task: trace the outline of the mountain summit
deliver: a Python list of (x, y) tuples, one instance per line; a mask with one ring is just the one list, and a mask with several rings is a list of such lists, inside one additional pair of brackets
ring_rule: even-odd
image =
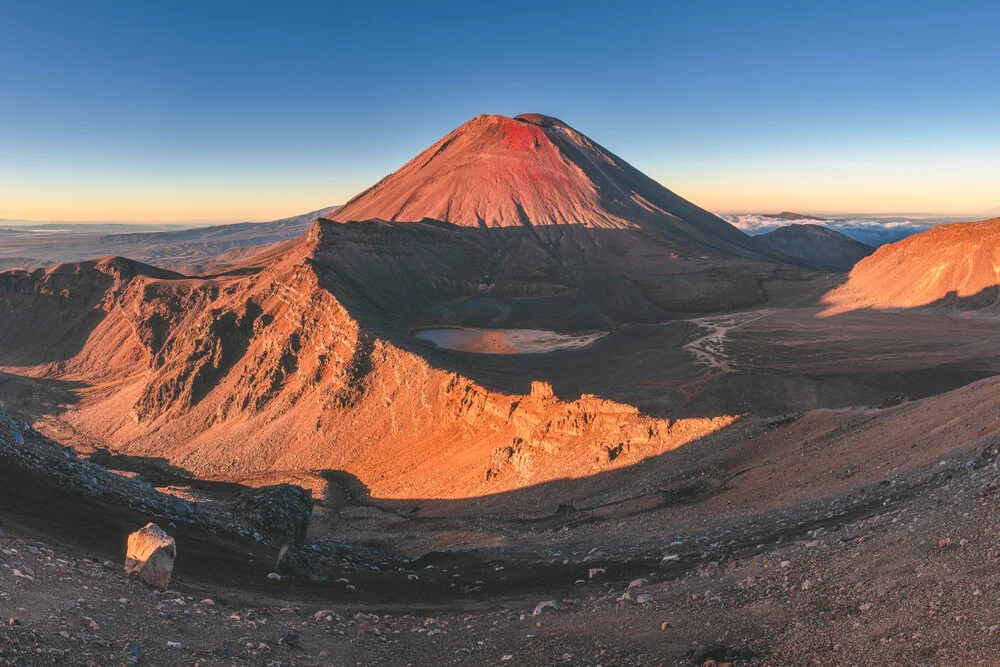
[(463, 124), (390, 175), (352, 199), (337, 212), (334, 218), (341, 222), (376, 219), (394, 222), (412, 222), (431, 219), (466, 227), (490, 228), (572, 226), (600, 229), (654, 229), (685, 245), (704, 246), (729, 254), (755, 258), (760, 253), (742, 232), (710, 213), (681, 198), (567, 124), (555, 118), (535, 113), (510, 118), (502, 115), (481, 115)]

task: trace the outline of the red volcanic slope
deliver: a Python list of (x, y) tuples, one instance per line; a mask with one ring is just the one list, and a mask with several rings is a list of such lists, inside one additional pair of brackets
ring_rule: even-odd
[(871, 256), (857, 264), (845, 285), (825, 297), (831, 313), (858, 308), (917, 308), (934, 306), (966, 311), (998, 308), (1000, 288), (1000, 217), (978, 222), (940, 225), (892, 244), (882, 246)]
[(759, 256), (746, 235), (719, 218), (681, 198), (563, 122), (547, 116), (530, 114), (510, 118), (498, 115), (482, 115), (463, 124), (389, 176), (351, 200), (335, 213), (334, 219), (342, 222), (375, 219), (413, 223), (428, 218), (468, 227), (503, 227), (569, 225), (608, 229), (658, 229), (681, 241), (747, 256)]

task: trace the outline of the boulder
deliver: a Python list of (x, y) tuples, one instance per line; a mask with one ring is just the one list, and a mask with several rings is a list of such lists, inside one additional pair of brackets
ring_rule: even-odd
[(176, 554), (175, 540), (154, 523), (150, 523), (129, 536), (125, 566), (126, 573), (136, 573), (145, 583), (158, 588), (168, 588), (170, 582)]
[(252, 489), (241, 494), (234, 506), (234, 512), (237, 517), (257, 532), (268, 542), (275, 545), (284, 545), (301, 546), (305, 541), (309, 522), (313, 509), (312, 491), (288, 484), (281, 484)]

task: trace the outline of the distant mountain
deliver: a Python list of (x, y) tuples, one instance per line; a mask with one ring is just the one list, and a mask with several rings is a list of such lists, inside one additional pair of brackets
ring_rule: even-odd
[(827, 219), (810, 215), (786, 211), (780, 213), (764, 214), (759, 214), (765, 217), (794, 221), (808, 220), (817, 221), (827, 221)]
[(810, 224), (791, 224), (753, 238), (768, 251), (779, 253), (807, 267), (825, 271), (850, 271), (856, 263), (874, 252), (875, 248), (854, 240), (841, 233), (823, 226)]
[(71, 223), (58, 226), (58, 233), (38, 231), (51, 225), (38, 226), (28, 229), (15, 227), (3, 232), (4, 246), (2, 254), (20, 258), (34, 258), (30, 264), (6, 262), (7, 266), (22, 266), (26, 268), (74, 262), (105, 256), (124, 256), (149, 264), (186, 271), (214, 270), (230, 262), (220, 261), (228, 252), (232, 258), (247, 259), (251, 248), (262, 247), (302, 235), (317, 218), (332, 215), (339, 207), (332, 206), (296, 216), (263, 223), (241, 223), (160, 231), (135, 231), (137, 226), (109, 225), (112, 230), (131, 230), (126, 233), (96, 234), (105, 226), (89, 224), (79, 230)]
[[(51, 263), (40, 261), (33, 258), (12, 256), (10, 257), (4, 256), (0, 258), (0, 271), (11, 269), (30, 269), (50, 265)], [(0, 230), (0, 235), (2, 235), (3, 230)]]

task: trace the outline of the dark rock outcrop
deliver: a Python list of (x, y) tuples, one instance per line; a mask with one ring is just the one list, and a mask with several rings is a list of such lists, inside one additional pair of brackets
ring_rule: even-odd
[(298, 547), (304, 544), (314, 504), (311, 491), (294, 485), (280, 484), (250, 490), (242, 494), (237, 500), (234, 506), (234, 513), (242, 521), (262, 536), (265, 541), (275, 545), (287, 545)]

